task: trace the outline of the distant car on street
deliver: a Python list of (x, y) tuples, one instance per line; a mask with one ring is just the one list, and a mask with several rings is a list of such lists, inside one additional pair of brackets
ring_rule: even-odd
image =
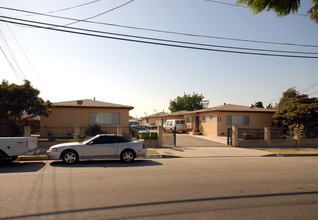
[(144, 125), (150, 129), (157, 129), (157, 126), (153, 123), (146, 123), (148, 124)]
[(104, 135), (100, 134), (92, 138), (80, 143), (65, 143), (52, 146), (47, 152), (48, 159), (53, 160), (58, 160), (62, 159), (65, 163), (70, 164), (76, 163), (79, 160), (106, 159), (120, 159), (124, 162), (128, 163), (132, 162), (136, 158), (146, 156), (147, 150), (143, 141), (144, 140), (131, 141), (123, 136), (113, 135)]
[(129, 130), (130, 130), (134, 127), (140, 125), (140, 123), (138, 121), (134, 120), (129, 120)]

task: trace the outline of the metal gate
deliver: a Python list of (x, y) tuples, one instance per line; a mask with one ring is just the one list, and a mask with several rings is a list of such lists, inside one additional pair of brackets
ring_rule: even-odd
[(227, 137), (227, 145), (230, 146), (228, 145), (232, 146), (232, 128), (228, 128)]
[(176, 126), (175, 126), (173, 131), (172, 132), (168, 132), (168, 131), (163, 133), (162, 138), (162, 142), (163, 146), (175, 146), (176, 148)]

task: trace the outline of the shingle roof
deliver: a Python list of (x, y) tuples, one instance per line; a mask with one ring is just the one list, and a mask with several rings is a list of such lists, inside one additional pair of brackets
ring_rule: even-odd
[(141, 118), (155, 118), (165, 116), (169, 113), (162, 112), (158, 112), (160, 113), (157, 113), (143, 117)]
[(107, 108), (132, 109), (135, 107), (131, 106), (123, 105), (111, 103), (99, 101), (87, 99), (84, 99), (82, 100), (67, 101), (61, 102), (57, 102), (53, 103), (53, 106), (58, 107), (79, 107), (96, 108)]
[(224, 104), (226, 105), (222, 105), (204, 109), (199, 110), (191, 112), (189, 112), (189, 114), (192, 113), (211, 112), (217, 111), (222, 112), (251, 112), (270, 113), (274, 113), (277, 111), (273, 109), (268, 109), (253, 107), (244, 106), (240, 105), (228, 104)]

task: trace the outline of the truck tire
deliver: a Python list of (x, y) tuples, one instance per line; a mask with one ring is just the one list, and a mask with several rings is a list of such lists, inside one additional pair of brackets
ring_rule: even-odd
[(4, 165), (6, 161), (5, 159), (5, 155), (0, 151), (0, 166)]

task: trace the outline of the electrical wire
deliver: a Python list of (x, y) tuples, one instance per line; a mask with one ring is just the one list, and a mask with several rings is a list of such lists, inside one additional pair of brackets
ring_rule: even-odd
[(13, 32), (7, 23), (6, 22), (7, 27), (9, 30), (14, 39), (22, 52), (29, 64), (33, 70), (34, 72), (40, 80), (41, 82), (48, 91), (50, 90), (48, 88), (40, 76), (38, 72), (30, 60), (28, 56), (24, 50), (15, 36)]
[[(121, 28), (125, 28), (129, 29), (147, 31), (161, 33), (179, 35), (193, 37), (205, 38), (216, 39), (232, 41), (237, 41), (251, 43), (269, 44), (276, 45), (294, 46), (303, 47), (310, 47), (317, 48), (318, 46), (318, 45), (307, 44), (303, 44), (286, 42), (264, 41), (254, 40), (248, 39), (234, 38), (215, 36), (207, 35), (203, 35), (190, 33), (186, 33), (170, 31), (155, 29), (145, 28), (133, 26), (129, 26), (110, 23), (91, 21), (89, 21), (85, 20), (87, 21), (82, 21), (82, 22), (94, 24), (104, 25), (116, 27)], [(77, 21), (81, 21), (79, 19), (71, 18), (62, 16), (50, 15), (42, 13), (25, 10), (5, 7), (0, 6), (0, 9), (2, 9), (20, 12), (25, 13), (31, 13), (37, 15), (67, 20)]]
[(303, 93), (313, 87), (318, 83), (318, 81), (317, 81), (310, 86), (302, 91), (302, 93)]
[(45, 12), (48, 13), (55, 13), (64, 11), (68, 10), (73, 9), (84, 6), (95, 3), (101, 0), (94, 0), (86, 3), (85, 3), (69, 7), (66, 8), (53, 11)]
[(3, 18), (16, 20), (25, 22), (29, 22), (38, 24), (43, 25), (49, 25), (53, 27), (60, 28), (66, 28), (79, 31), (85, 31), (102, 34), (107, 34), (124, 37), (136, 38), (146, 40), (152, 40), (166, 42), (172, 43), (185, 44), (199, 46), (211, 47), (222, 48), (240, 50), (268, 52), (282, 53), (299, 54), (318, 54), (317, 52), (294, 51), (275, 50), (261, 49), (251, 48), (239, 47), (227, 46), (211, 44), (207, 44), (188, 42), (182, 41), (170, 40), (158, 38), (153, 38), (140, 36), (123, 34), (108, 32), (93, 30), (86, 29), (73, 27), (67, 27), (41, 22), (28, 20), (4, 16), (0, 16), (1, 17)]
[(104, 35), (88, 33), (70, 30), (69, 31), (70, 27), (63, 27), (64, 29), (65, 30), (51, 27), (54, 24), (49, 24), (48, 23), (49, 27), (39, 25), (23, 23), (15, 21), (11, 21), (3, 18), (5, 16), (0, 16), (1, 17), (0, 22), (6, 22), (14, 24), (22, 25), (44, 29), (62, 32), (76, 34), (94, 37), (104, 38), (117, 40), (140, 43), (156, 45), (174, 47), (181, 48), (198, 50), (207, 51), (221, 52), (226, 53), (242, 54), (251, 55), (267, 56), (280, 57), (299, 58), (318, 59), (318, 57), (314, 56), (307, 56), (279, 54), (256, 53), (240, 51), (226, 50), (215, 49), (209, 48), (199, 47), (189, 46), (177, 44), (171, 44), (159, 42), (155, 42), (142, 40), (138, 40), (129, 38), (122, 38)]
[(89, 17), (87, 18), (72, 22), (73, 23), (69, 23), (62, 26), (67, 26), (72, 25), (77, 23), (82, 22), (93, 19), (94, 18), (98, 17), (105, 14), (120, 8), (134, 1), (135, 0), (131, 0), (123, 4), (108, 10), (94, 16)]
[(0, 50), (1, 50), (3, 54), (6, 59), (12, 70), (15, 74), (17, 78), (17, 79), (22, 81), (22, 80), (14, 66), (9, 59), (5, 53), (1, 46), (0, 45)]
[(1, 36), (6, 47), (9, 52), (9, 54), (11, 57), (13, 61), (20, 73), (23, 77), (25, 80), (26, 78), (20, 66), (13, 53), (4, 35), (0, 29), (0, 36)]

